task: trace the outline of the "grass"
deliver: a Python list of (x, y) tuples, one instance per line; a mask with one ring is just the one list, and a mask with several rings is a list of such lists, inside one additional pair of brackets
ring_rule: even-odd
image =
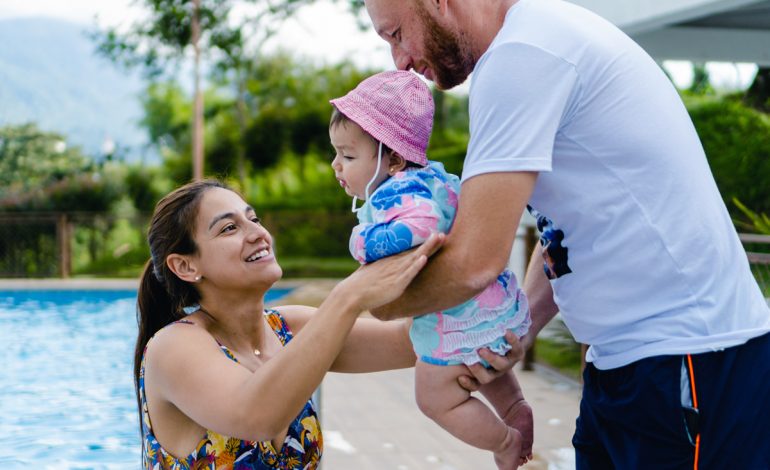
[(580, 380), (581, 366), (580, 347), (577, 343), (547, 338), (537, 337), (535, 345), (535, 361), (551, 367), (563, 374), (576, 380)]

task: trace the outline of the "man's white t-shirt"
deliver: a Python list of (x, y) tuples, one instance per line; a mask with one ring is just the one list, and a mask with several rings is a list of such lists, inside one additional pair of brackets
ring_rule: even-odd
[(649, 356), (706, 352), (739, 344), (770, 330), (770, 311), (750, 271), (744, 251), (715, 184), (695, 129), (674, 87), (655, 62), (640, 47), (613, 25), (581, 7), (557, 0), (520, 0), (509, 9), (503, 27), (475, 67), (470, 90), (470, 139), (462, 181), (490, 172), (533, 171), (540, 172), (530, 203), (546, 244), (546, 268), (564, 321), (578, 341), (591, 345), (586, 359), (601, 369), (615, 368)]

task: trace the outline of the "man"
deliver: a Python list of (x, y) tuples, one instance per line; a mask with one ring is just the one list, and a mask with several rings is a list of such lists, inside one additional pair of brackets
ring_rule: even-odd
[(558, 0), (366, 0), (366, 7), (377, 33), (390, 44), (396, 67), (415, 70), (445, 89), (458, 85), (474, 72), (470, 88), (470, 135), (457, 218), (444, 247), (399, 300), (372, 313), (382, 319), (421, 314), (453, 306), (477, 294), (502, 271), (508, 259), (520, 217), (526, 206), (538, 220), (546, 253), (536, 249), (525, 280), (534, 326), (522, 341), (526, 347), (558, 310), (577, 341), (589, 344), (581, 408), (573, 440), (579, 468), (770, 468), (770, 342), (770, 311), (750, 271), (747, 259), (712, 177), (701, 144), (677, 92), (653, 60), (638, 45), (611, 24), (584, 9)]

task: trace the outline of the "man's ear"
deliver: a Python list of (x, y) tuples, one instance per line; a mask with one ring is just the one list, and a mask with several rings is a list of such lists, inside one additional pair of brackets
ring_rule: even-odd
[(396, 151), (392, 151), (389, 157), (388, 172), (391, 176), (398, 172), (403, 170), (406, 166), (406, 160), (400, 155)]
[(170, 270), (180, 279), (187, 282), (194, 283), (200, 280), (201, 275), (198, 270), (194, 262), (188, 256), (176, 254), (172, 254), (166, 257), (166, 263)]

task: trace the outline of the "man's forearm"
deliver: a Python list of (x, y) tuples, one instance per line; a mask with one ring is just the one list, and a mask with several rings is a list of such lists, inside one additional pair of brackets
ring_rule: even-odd
[(394, 301), (371, 312), (377, 318), (384, 320), (416, 316), (456, 306), (478, 294), (485, 288), (487, 284), (468, 282), (468, 273), (463, 271), (463, 262), (459, 247), (448, 238), (441, 250), (431, 258), (428, 264), (412, 282), (401, 297)]

